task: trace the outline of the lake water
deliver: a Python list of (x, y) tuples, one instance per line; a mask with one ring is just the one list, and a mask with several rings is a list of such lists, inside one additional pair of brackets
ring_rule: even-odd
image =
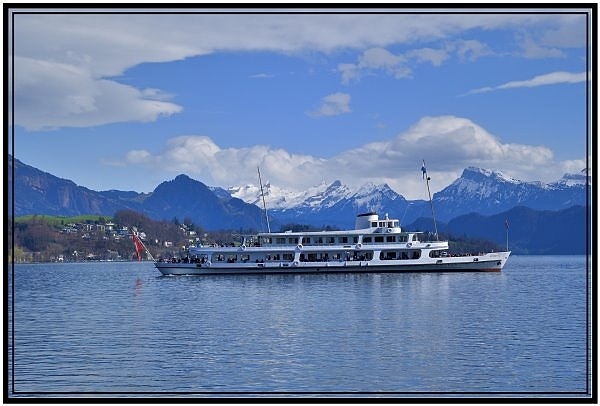
[(448, 273), (196, 276), (164, 277), (149, 262), (16, 265), (9, 281), (9, 328), (8, 357), (8, 397), (164, 397), (185, 396), (212, 397), (272, 396), (509, 397), (589, 398), (591, 391), (591, 301), (586, 256), (512, 256), (501, 273)]

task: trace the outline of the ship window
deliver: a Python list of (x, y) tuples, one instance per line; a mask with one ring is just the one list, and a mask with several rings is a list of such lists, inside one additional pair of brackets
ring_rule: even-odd
[(335, 242), (335, 238), (333, 237), (327, 237), (327, 243), (330, 244), (334, 244)]
[(311, 241), (310, 237), (304, 237), (303, 239), (303, 243), (305, 244), (309, 244)]
[(384, 242), (384, 237), (382, 236), (376, 236), (374, 239), (376, 243), (380, 243)]
[(403, 236), (399, 236), (399, 240), (397, 241), (402, 242), (407, 242), (407, 236), (405, 235), (401, 235)]
[(370, 243), (372, 242), (372, 238), (370, 237), (363, 237), (363, 243)]
[(395, 242), (395, 236), (387, 236), (386, 239), (387, 242)]
[(371, 227), (377, 227), (377, 221), (376, 223), (375, 221), (371, 223)]
[(276, 240), (276, 244), (285, 244), (285, 238), (283, 237), (277, 237)]
[(250, 257), (250, 255), (248, 254), (244, 254), (240, 256), (241, 261), (244, 262), (244, 263), (249, 261)]
[(298, 239), (297, 237), (295, 238), (291, 238), (291, 236), (288, 240), (288, 243), (291, 244), (296, 244), (298, 243)]
[(353, 243), (358, 243), (359, 238), (357, 237), (359, 236), (354, 236), (353, 239)]
[(379, 221), (379, 227), (385, 227), (385, 222), (381, 221), (380, 223)]
[(348, 237), (341, 237), (340, 239), (342, 244), (348, 243)]
[(286, 261), (293, 261), (294, 257), (294, 254), (290, 253), (284, 253), (283, 256), (283, 260)]
[(380, 259), (385, 260), (392, 260), (396, 259), (397, 255), (398, 254), (394, 251), (382, 251), (380, 255)]

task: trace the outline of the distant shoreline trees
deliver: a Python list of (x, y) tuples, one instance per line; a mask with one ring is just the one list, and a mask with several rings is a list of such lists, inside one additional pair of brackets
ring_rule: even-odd
[[(243, 234), (251, 234), (255, 230), (225, 230), (208, 232), (187, 218), (181, 223), (176, 217), (172, 221), (160, 220), (153, 220), (141, 213), (130, 210), (120, 210), (112, 217), (91, 215), (74, 217), (39, 215), (17, 217), (8, 221), (8, 259), (10, 263), (31, 262), (68, 262), (98, 260), (136, 260), (135, 248), (131, 238), (131, 230), (135, 229), (140, 234), (144, 243), (155, 258), (161, 257), (166, 258), (182, 255), (188, 246), (202, 244), (232, 244), (239, 243)], [(496, 243), (479, 239), (470, 239), (465, 236), (456, 238), (450, 235), (441, 236), (450, 241), (450, 253), (497, 251), (503, 250)], [(318, 228), (302, 224), (291, 223), (283, 225), (281, 230), (306, 231), (314, 231)], [(324, 226), (320, 230), (332, 231), (334, 227)]]

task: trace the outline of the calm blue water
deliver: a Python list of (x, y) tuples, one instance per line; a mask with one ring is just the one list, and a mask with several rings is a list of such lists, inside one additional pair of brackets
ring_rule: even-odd
[(584, 256), (513, 256), (502, 273), (466, 273), (216, 276), (190, 277), (161, 277), (151, 263), (107, 263), (15, 265), (14, 275), (14, 361), (9, 347), (9, 396), (97, 395), (170, 396), (187, 393), (201, 396), (283, 392), (304, 394), (336, 392), (345, 396), (378, 393), (402, 396), (466, 396), (484, 393), (494, 396), (584, 396), (592, 390), (588, 384), (587, 271)]

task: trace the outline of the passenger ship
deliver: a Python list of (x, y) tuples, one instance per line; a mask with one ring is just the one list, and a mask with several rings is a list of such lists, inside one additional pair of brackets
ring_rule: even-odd
[(386, 217), (381, 220), (376, 212), (357, 215), (354, 230), (340, 231), (292, 232), (293, 231), (260, 233), (244, 237), (241, 246), (219, 246), (213, 245), (190, 247), (187, 258), (155, 261), (155, 266), (163, 275), (189, 275), (291, 273), (373, 272), (397, 273), (402, 272), (488, 271), (500, 271), (508, 259), (510, 251), (462, 255), (456, 256), (448, 254), (448, 241), (425, 241), (424, 233), (402, 231), (399, 220)]

